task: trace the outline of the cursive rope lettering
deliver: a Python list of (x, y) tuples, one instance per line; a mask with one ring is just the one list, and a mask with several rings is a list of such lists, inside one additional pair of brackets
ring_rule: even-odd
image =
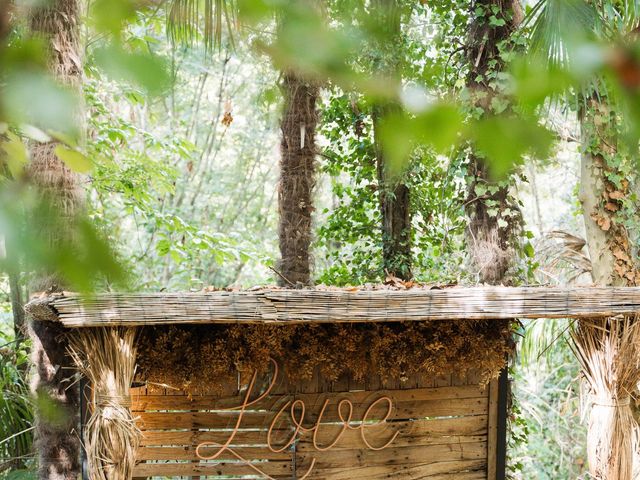
[[(390, 418), (393, 410), (393, 400), (387, 396), (383, 396), (372, 402), (367, 408), (361, 420), (357, 425), (353, 425), (354, 404), (350, 399), (341, 399), (337, 405), (337, 413), (340, 420), (341, 428), (330, 443), (324, 447), (319, 444), (318, 436), (324, 415), (329, 404), (329, 400), (325, 399), (312, 427), (305, 427), (306, 405), (302, 399), (289, 400), (280, 408), (271, 421), (267, 434), (267, 448), (274, 453), (280, 453), (290, 448), (303, 433), (312, 434), (312, 443), (315, 450), (319, 452), (323, 452), (334, 448), (347, 430), (360, 431), (360, 437), (368, 449), (375, 451), (380, 451), (390, 446), (400, 434), (397, 430), (386, 443), (378, 447), (372, 446), (366, 435), (366, 430), (382, 425)], [(256, 383), (257, 371), (253, 374), (241, 405), (224, 409), (230, 411), (239, 411), (234, 427), (226, 441), (222, 443), (208, 441), (199, 444), (196, 448), (196, 456), (203, 460), (211, 460), (219, 458), (226, 451), (257, 473), (270, 480), (275, 480), (260, 469), (257, 465), (246, 459), (230, 447), (241, 426), (247, 408), (258, 403), (269, 395), (276, 382), (278, 374), (278, 364), (274, 359), (270, 359), (274, 370), (271, 381), (264, 392), (251, 401), (251, 396)], [(287, 410), (294, 428), (288, 440), (281, 447), (276, 447), (272, 438), (273, 432), (280, 418)], [(381, 419), (369, 422), (368, 419), (375, 406), (386, 402), (387, 408)], [(306, 479), (311, 473), (317, 460), (312, 456), (310, 466), (306, 472), (300, 479)], [(206, 448), (216, 448), (211, 455), (204, 455), (202, 450)]]

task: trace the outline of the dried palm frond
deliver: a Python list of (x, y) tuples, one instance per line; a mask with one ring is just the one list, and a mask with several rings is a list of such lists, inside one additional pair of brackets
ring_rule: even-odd
[(555, 283), (562, 285), (569, 285), (573, 283), (583, 274), (591, 272), (592, 268), (591, 261), (584, 251), (586, 243), (584, 239), (564, 231), (555, 230), (545, 234), (535, 245), (536, 259), (540, 265), (539, 270), (544, 277), (540, 280), (546, 282), (550, 279)]
[(135, 455), (140, 439), (140, 434), (130, 410), (129, 390), (135, 373), (136, 353), (134, 345), (136, 330), (132, 328), (94, 328), (77, 330), (70, 338), (70, 353), (79, 370), (86, 376), (92, 386), (92, 396), (90, 404), (91, 414), (87, 424), (84, 438), (88, 461), (89, 479), (94, 480), (130, 479), (135, 462)]
[(640, 380), (639, 358), (640, 348), (640, 328), (635, 317), (620, 316), (600, 319), (578, 321), (576, 329), (572, 333), (574, 352), (579, 360), (589, 393), (589, 397), (592, 409), (588, 428), (587, 447), (591, 474), (598, 479), (631, 480), (633, 471), (633, 455), (635, 447), (636, 424), (630, 407), (631, 394)]

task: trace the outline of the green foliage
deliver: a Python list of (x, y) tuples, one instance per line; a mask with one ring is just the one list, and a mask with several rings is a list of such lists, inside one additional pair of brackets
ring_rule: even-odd
[(29, 464), (32, 452), (31, 448), (33, 439), (32, 427), (33, 423), (33, 408), (26, 378), (26, 373), (28, 369), (28, 357), (26, 351), (27, 344), (16, 347), (13, 335), (5, 332), (11, 328), (8, 323), (2, 322), (0, 326), (0, 385), (2, 393), (0, 397), (0, 463), (3, 467), (0, 471), (0, 478), (17, 478), (13, 476), (3, 476), (5, 461), (14, 469), (23, 468)]
[(548, 320), (528, 322), (523, 333), (525, 338), (533, 339), (533, 351), (530, 340), (524, 343), (514, 369), (515, 378), (513, 392), (516, 403), (511, 419), (511, 436), (509, 441), (510, 477), (516, 479), (535, 479), (583, 478), (588, 472), (586, 464), (586, 433), (584, 428), (580, 428), (580, 416), (579, 368), (566, 339), (566, 321), (553, 321)]
[[(91, 112), (88, 148), (91, 158), (99, 159), (92, 174), (92, 217), (118, 249), (137, 289), (180, 289), (216, 285), (222, 286), (239, 281), (244, 271), (260, 271), (264, 279), (273, 248), (274, 212), (265, 209), (273, 193), (260, 182), (275, 183), (273, 166), (260, 161), (265, 140), (272, 141), (273, 87), (275, 80), (270, 70), (262, 68), (239, 46), (232, 59), (229, 51), (209, 52), (213, 57), (208, 59), (201, 48), (175, 50), (165, 39), (160, 16), (141, 17), (123, 36), (123, 43), (136, 45), (144, 42), (160, 62), (180, 64), (162, 101), (135, 84), (116, 82), (105, 76), (99, 63), (87, 64), (88, 77), (85, 86), (86, 103)], [(243, 85), (242, 75), (252, 75), (265, 79), (239, 95), (235, 94)]]
[[(381, 281), (385, 276), (382, 267), (382, 237), (380, 222), (377, 175), (373, 142), (372, 122), (367, 104), (357, 97), (336, 90), (323, 109), (322, 135), (326, 144), (323, 153), (322, 171), (331, 176), (332, 207), (323, 211), (324, 220), (318, 230), (318, 246), (330, 257), (326, 263), (320, 265), (319, 282), (342, 285)], [(445, 281), (457, 278), (457, 268), (462, 257), (455, 254), (461, 249), (460, 236), (464, 223), (461, 202), (462, 173), (459, 166), (436, 154), (433, 149), (422, 147), (411, 150), (411, 160), (402, 173), (402, 178), (411, 190), (411, 208), (413, 213), (414, 278), (423, 281)]]

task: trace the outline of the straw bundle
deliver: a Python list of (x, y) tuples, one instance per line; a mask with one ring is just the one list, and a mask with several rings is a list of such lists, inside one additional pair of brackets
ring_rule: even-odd
[(134, 345), (136, 333), (134, 328), (97, 328), (79, 330), (70, 339), (70, 352), (79, 370), (85, 375), (92, 385), (91, 414), (86, 426), (85, 445), (88, 461), (89, 479), (94, 480), (122, 480), (132, 478), (132, 471), (135, 464), (135, 455), (140, 439), (140, 433), (131, 414), (129, 391), (135, 372), (136, 353)]
[(591, 474), (597, 479), (620, 480), (631, 480), (633, 473), (633, 454), (635, 446), (636, 423), (633, 416), (630, 404), (631, 394), (640, 380), (639, 358), (640, 348), (640, 330), (635, 317), (624, 316), (597, 320), (581, 320), (572, 335), (575, 354), (580, 362), (589, 392), (592, 408), (589, 421), (587, 443), (588, 456)]

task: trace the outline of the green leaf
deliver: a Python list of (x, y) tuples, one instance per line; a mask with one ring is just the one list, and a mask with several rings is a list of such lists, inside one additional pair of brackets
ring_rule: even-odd
[(54, 129), (74, 138), (78, 136), (78, 129), (75, 123), (79, 109), (79, 98), (76, 93), (58, 84), (49, 76), (28, 71), (15, 71), (6, 78), (2, 97), (4, 110), (2, 114), (6, 114), (11, 123), (36, 125), (46, 131)]
[(56, 156), (61, 160), (72, 170), (79, 173), (87, 173), (91, 171), (93, 166), (91, 161), (82, 153), (76, 150), (68, 148), (62, 145), (58, 145), (55, 149)]
[(540, 125), (535, 117), (505, 116), (495, 116), (480, 119), (475, 122), (470, 130), (472, 138), (475, 142), (478, 149), (489, 161), (492, 174), (498, 178), (503, 178), (516, 165), (522, 163), (525, 154), (530, 153), (539, 158), (544, 158), (548, 155), (554, 139), (553, 134), (547, 129)]
[(459, 134), (462, 128), (462, 116), (455, 106), (445, 103), (439, 103), (434, 105), (428, 110), (414, 117), (404, 112), (393, 114), (381, 120), (380, 129), (380, 136), (385, 154), (392, 172), (400, 172), (407, 166), (411, 154), (418, 147), (432, 148), (438, 153), (445, 153), (457, 142)]
[(514, 81), (514, 92), (520, 106), (528, 112), (532, 112), (538, 107), (542, 105), (547, 99), (557, 97), (566, 92), (575, 82), (570, 72), (566, 69), (557, 65), (548, 65), (546, 61), (537, 56), (529, 58), (521, 58), (513, 62), (512, 72)]
[(40, 418), (47, 422), (49, 424), (61, 426), (67, 422), (68, 414), (65, 410), (61, 402), (57, 401), (46, 393), (39, 390), (35, 399), (36, 405), (36, 410)]
[(275, 13), (273, 7), (264, 0), (238, 0), (238, 9), (240, 18), (248, 24), (255, 24), (261, 21), (271, 18), (274, 13)]
[(137, 85), (152, 94), (159, 94), (170, 84), (170, 78), (166, 63), (160, 58), (147, 53), (130, 52), (125, 50), (119, 44), (111, 44), (110, 46), (99, 48), (94, 51), (94, 59), (97, 65), (115, 80), (127, 82)]
[(1, 143), (2, 150), (4, 151), (5, 157), (9, 171), (14, 178), (18, 177), (22, 174), (24, 167), (28, 162), (29, 155), (26, 147), (18, 136), (9, 131), (6, 134), (7, 139)]
[(533, 258), (535, 254), (534, 249), (531, 243), (530, 242), (526, 242), (523, 249), (525, 254), (528, 258)]
[(506, 23), (504, 19), (499, 19), (494, 15), (492, 15), (489, 19), (489, 23), (491, 26), (500, 27), (505, 26)]
[(135, 19), (136, 11), (139, 7), (135, 0), (96, 0), (90, 4), (90, 13), (88, 17), (95, 28), (100, 31), (109, 33), (117, 37), (121, 32), (127, 21), (131, 21)]

